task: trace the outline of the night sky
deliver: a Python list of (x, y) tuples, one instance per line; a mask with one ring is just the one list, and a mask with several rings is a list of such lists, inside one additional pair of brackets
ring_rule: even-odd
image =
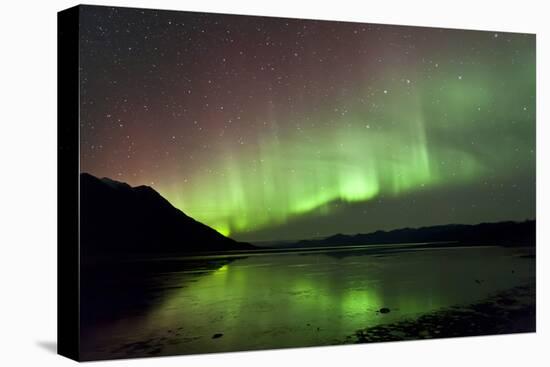
[(150, 185), (186, 214), (236, 239), (247, 241), (293, 239), (438, 224), (535, 219), (535, 35), (337, 22), (84, 6), (81, 15), (81, 171), (137, 185)]

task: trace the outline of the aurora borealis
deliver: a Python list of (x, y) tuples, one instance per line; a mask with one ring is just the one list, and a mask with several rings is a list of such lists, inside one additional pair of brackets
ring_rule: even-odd
[(373, 230), (437, 224), (526, 219), (535, 217), (535, 35), (290, 19), (84, 6), (81, 15), (81, 152), (81, 170), (136, 185), (150, 185), (186, 214), (236, 239), (253, 241), (308, 238), (339, 233), (365, 233)]

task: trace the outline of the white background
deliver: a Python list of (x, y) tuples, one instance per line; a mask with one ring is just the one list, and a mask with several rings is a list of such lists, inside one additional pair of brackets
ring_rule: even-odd
[[(67, 366), (75, 363), (54, 353), (56, 338), (56, 12), (77, 3), (69, 1), (9, 1), (2, 2), (0, 45), (0, 366)], [(481, 1), (457, 0), (452, 2), (415, 0), (337, 1), (255, 0), (121, 1), (105, 1), (92, 4), (296, 17), (381, 23), (537, 33), (537, 221), (538, 333), (525, 335), (484, 337), (332, 347), (142, 359), (99, 363), (110, 366), (134, 365), (139, 366), (209, 366), (213, 365), (234, 366), (355, 365), (388, 366), (399, 364), (426, 366), (549, 366), (549, 332), (548, 271), (545, 266), (550, 266), (547, 247), (550, 235), (548, 218), (549, 188), (548, 161), (548, 106), (541, 101), (549, 101), (549, 12), (544, 1)]]

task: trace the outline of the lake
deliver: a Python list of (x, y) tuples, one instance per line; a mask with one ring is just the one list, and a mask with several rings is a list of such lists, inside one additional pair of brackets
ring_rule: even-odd
[[(358, 329), (410, 319), (453, 306), (474, 303), (494, 294), (521, 285), (535, 283), (535, 259), (525, 254), (534, 250), (491, 246), (462, 247), (446, 244), (356, 246), (272, 252), (265, 251), (225, 255), (196, 256), (164, 259), (131, 261), (113, 267), (113, 272), (103, 268), (102, 281), (83, 294), (83, 306), (82, 351), (84, 360), (155, 355), (184, 354), (340, 344)], [(378, 312), (385, 307), (389, 312)]]

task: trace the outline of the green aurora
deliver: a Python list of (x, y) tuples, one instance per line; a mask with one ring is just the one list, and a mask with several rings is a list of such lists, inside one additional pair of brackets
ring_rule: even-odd
[[(185, 13), (134, 14), (141, 32), (110, 32), (118, 18), (100, 13), (110, 11), (97, 8), (93, 22), (83, 18), (83, 34), (87, 43), (82, 60), (81, 124), (82, 170), (137, 185), (150, 184), (180, 210), (222, 233), (243, 240), (271, 240), (304, 238), (344, 232), (354, 233), (405, 226), (531, 218), (535, 217), (535, 35), (271, 18)], [(133, 17), (131, 8), (123, 16)]]
[[(257, 140), (257, 144), (234, 151), (228, 147), (210, 167), (219, 174), (219, 179), (213, 179), (211, 174), (197, 175), (186, 190), (162, 187), (162, 191), (174, 205), (228, 235), (283, 223), (295, 217), (317, 211), (328, 216), (333, 202), (365, 202), (380, 196), (400, 196), (415, 190), (444, 185), (456, 185), (479, 182), (498, 172), (507, 173), (511, 161), (531, 162), (534, 158), (534, 135), (528, 135), (533, 126), (534, 100), (528, 92), (534, 90), (534, 63), (511, 79), (502, 80), (503, 70), (490, 71), (478, 65), (437, 71), (428, 78), (417, 75), (414, 79), (384, 78), (393, 81), (382, 87), (364, 87), (363, 103), (345, 104), (310, 119), (321, 122), (310, 128), (306, 121), (300, 130), (280, 133), (276, 120)], [(520, 125), (519, 134), (500, 131), (497, 125), (503, 122)]]

